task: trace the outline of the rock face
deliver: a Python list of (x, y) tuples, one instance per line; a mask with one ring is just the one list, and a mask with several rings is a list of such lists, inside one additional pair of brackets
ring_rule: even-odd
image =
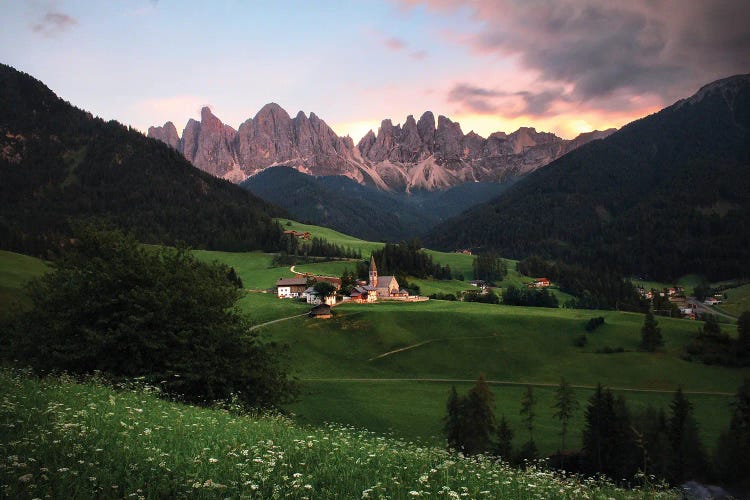
[(196, 166), (216, 176), (239, 182), (270, 166), (287, 165), (310, 175), (344, 175), (364, 184), (374, 185), (382, 189), (403, 191), (444, 189), (467, 182), (483, 181), (498, 182), (527, 173), (592, 140), (605, 137), (615, 130), (583, 134), (572, 140), (565, 140), (551, 134), (524, 127), (511, 134), (496, 132), (485, 139), (472, 131), (464, 135), (459, 124), (442, 115), (436, 121), (432, 112), (425, 112), (417, 121), (410, 114), (402, 125), (394, 125), (390, 119), (383, 120), (377, 134), (370, 130), (355, 147), (350, 137), (341, 138), (322, 120), (313, 113), (308, 116), (301, 111), (293, 118), (276, 103), (266, 104), (253, 118), (244, 121), (237, 131), (224, 124), (207, 108), (203, 108), (200, 122), (190, 119), (179, 138), (174, 125), (170, 121), (161, 127), (149, 127), (148, 136), (163, 141), (179, 151)]

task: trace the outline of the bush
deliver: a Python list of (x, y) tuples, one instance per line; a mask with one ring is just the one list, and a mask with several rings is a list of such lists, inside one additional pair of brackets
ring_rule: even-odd
[(583, 347), (586, 345), (587, 341), (587, 337), (585, 334), (581, 334), (575, 338), (573, 344), (577, 347)]
[(119, 232), (84, 227), (77, 229), (77, 239), (53, 266), (53, 270), (28, 287), (33, 309), (15, 319), (6, 340), (8, 357), (29, 365), (40, 372), (66, 371), (75, 374), (102, 372), (118, 378), (138, 377), (190, 402), (205, 403), (235, 396), (250, 406), (270, 406), (287, 399), (294, 390), (271, 346), (265, 346), (249, 329), (249, 322), (234, 306), (242, 293), (230, 279), (228, 266), (198, 262), (186, 248), (144, 248), (132, 237)]
[(591, 332), (593, 331), (605, 322), (604, 317), (600, 316), (598, 317), (592, 318), (587, 322), (585, 327), (586, 331)]

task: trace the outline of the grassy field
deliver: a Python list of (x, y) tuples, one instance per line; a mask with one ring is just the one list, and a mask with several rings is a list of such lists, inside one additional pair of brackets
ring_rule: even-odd
[(42, 260), (24, 255), (6, 251), (0, 251), (0, 319), (28, 305), (28, 301), (22, 290), (24, 286), (30, 279), (40, 276), (45, 273), (48, 268), (47, 264)]
[(738, 316), (745, 311), (750, 311), (750, 283), (736, 288), (729, 289), (724, 292), (727, 296), (727, 299), (720, 306), (721, 310), (733, 315)]
[[(353, 423), (381, 432), (392, 431), (402, 437), (438, 442), (445, 403), (452, 382), (466, 390), (481, 372), (493, 383), (498, 413), (505, 413), (517, 430), (521, 428), (518, 412), (520, 394), (524, 384), (537, 385), (540, 396), (537, 443), (543, 451), (555, 451), (557, 444), (557, 427), (551, 416), (551, 385), (557, 384), (562, 376), (576, 386), (582, 406), (597, 381), (621, 391), (634, 406), (665, 405), (680, 384), (691, 395), (706, 443), (711, 445), (728, 421), (730, 396), (750, 371), (688, 363), (680, 358), (685, 344), (694, 336), (696, 323), (684, 320), (658, 319), (667, 344), (664, 352), (652, 354), (637, 352), (643, 316), (629, 313), (512, 307), (438, 301), (408, 304), (345, 305), (337, 307), (335, 320), (297, 319), (267, 327), (269, 337), (289, 343), (295, 374), (305, 382), (305, 394), (291, 409), (306, 423), (329, 421)], [(573, 339), (584, 332), (584, 324), (590, 317), (604, 315), (606, 323), (588, 336), (588, 344), (583, 348), (573, 347)], [(625, 353), (599, 355), (596, 351), (607, 346), (625, 348)], [(580, 432), (582, 412), (578, 416), (576, 432)]]
[(259, 498), (329, 499), (334, 498), (388, 498), (401, 499), (417, 497), (476, 498), (632, 498), (677, 497), (675, 490), (623, 490), (601, 481), (566, 478), (533, 468), (521, 472), (495, 460), (462, 458), (437, 449), (339, 426), (320, 428), (303, 427), (281, 417), (266, 416), (250, 417), (226, 410), (191, 407), (158, 399), (152, 391), (137, 388), (114, 390), (97, 383), (77, 383), (64, 379), (48, 378), (41, 381), (16, 371), (0, 370), (0, 389), (4, 398), (0, 410), (0, 452), (4, 458), (0, 471), (0, 497), (7, 498)]

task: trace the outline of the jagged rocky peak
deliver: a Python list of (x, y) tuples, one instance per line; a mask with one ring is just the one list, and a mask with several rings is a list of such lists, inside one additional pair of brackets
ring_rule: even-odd
[(149, 127), (147, 135), (149, 137), (157, 139), (167, 144), (173, 148), (178, 149), (180, 139), (175, 126), (172, 121), (168, 121), (162, 126), (155, 126)]
[(201, 121), (189, 120), (180, 139), (173, 124), (149, 128), (149, 135), (174, 147), (196, 166), (210, 173), (238, 182), (270, 166), (287, 165), (305, 173), (316, 175), (344, 175), (362, 183), (371, 183), (383, 189), (440, 189), (471, 181), (501, 181), (536, 169), (589, 140), (602, 137), (596, 134), (567, 141), (549, 133), (537, 132), (534, 128), (523, 127), (511, 134), (496, 131), (486, 139), (472, 131), (464, 135), (459, 124), (442, 115), (437, 117), (430, 111), (424, 112), (418, 120), (410, 114), (402, 124), (394, 124), (391, 119), (383, 119), (377, 132), (369, 130), (356, 146), (350, 137), (340, 138), (317, 114), (300, 111), (292, 118), (278, 103), (268, 103), (254, 115), (242, 123), (237, 131), (225, 124), (207, 107), (201, 109)]

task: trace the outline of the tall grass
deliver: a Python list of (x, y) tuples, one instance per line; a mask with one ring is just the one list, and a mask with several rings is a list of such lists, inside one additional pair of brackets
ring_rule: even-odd
[(301, 427), (282, 416), (244, 416), (231, 409), (196, 408), (159, 399), (151, 388), (110, 388), (96, 382), (77, 383), (63, 377), (38, 379), (13, 369), (0, 372), (0, 497), (17, 498), (319, 498), (634, 498), (672, 497), (673, 491), (650, 488), (625, 491), (605, 481), (565, 476), (533, 467), (522, 472), (490, 458), (464, 458), (444, 451), (341, 426), (319, 428)]

